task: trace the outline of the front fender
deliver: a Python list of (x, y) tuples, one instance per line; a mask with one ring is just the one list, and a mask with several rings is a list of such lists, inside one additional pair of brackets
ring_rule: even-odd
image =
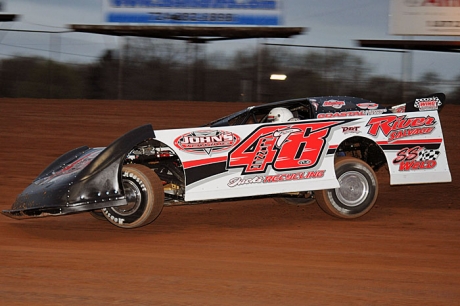
[(104, 207), (125, 205), (126, 201), (122, 185), (121, 170), (124, 159), (133, 147), (145, 140), (155, 137), (152, 125), (144, 125), (129, 132), (119, 138), (105, 148), (96, 148), (80, 147), (65, 154), (52, 163), (18, 196), (11, 209), (2, 211), (6, 215), (13, 218), (41, 217), (51, 215), (61, 215), (97, 209)]

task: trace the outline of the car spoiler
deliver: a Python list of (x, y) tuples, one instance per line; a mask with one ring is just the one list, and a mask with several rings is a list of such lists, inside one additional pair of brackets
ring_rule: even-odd
[(121, 168), (126, 155), (138, 144), (145, 140), (155, 137), (152, 125), (144, 125), (129, 132), (119, 138), (105, 148), (90, 148), (86, 146), (80, 147), (70, 151), (57, 159), (52, 163), (18, 196), (11, 209), (2, 211), (4, 215), (18, 219), (33, 217), (41, 217), (53, 215), (61, 215), (98, 209), (105, 207), (126, 205), (127, 203), (124, 193), (121, 176)]
[(446, 99), (446, 95), (442, 93), (436, 93), (430, 95), (412, 100), (406, 103), (397, 105), (390, 108), (391, 111), (395, 113), (407, 112), (428, 111), (435, 110), (439, 112), (445, 104)]

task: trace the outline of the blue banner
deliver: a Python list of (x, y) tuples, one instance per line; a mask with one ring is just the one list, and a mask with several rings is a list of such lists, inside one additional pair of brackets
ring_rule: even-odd
[(269, 16), (267, 15), (253, 15), (231, 14), (203, 13), (191, 13), (193, 14), (185, 13), (111, 13), (107, 15), (106, 21), (116, 23), (141, 23), (164, 24), (196, 24), (235, 25), (255, 25), (274, 26), (280, 24), (280, 17), (276, 15)]
[(282, 24), (281, 4), (281, 0), (104, 0), (104, 21), (114, 23), (170, 24), (180, 24), (203, 25), (209, 24), (216, 25), (235, 25), (274, 26)]
[(278, 8), (277, 6), (279, 1), (273, 0), (197, 0), (110, 0), (110, 6), (114, 8), (165, 8), (200, 9), (231, 9), (254, 10), (274, 10)]

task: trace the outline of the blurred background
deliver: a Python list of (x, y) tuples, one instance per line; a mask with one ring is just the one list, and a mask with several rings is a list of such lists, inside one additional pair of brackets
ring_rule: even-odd
[[(418, 39), (458, 41), (457, 31), (460, 27), (460, 5), (458, 1), (415, 0), (393, 0), (389, 1), (359, 0), (336, 1), (330, 0), (276, 0), (190, 1), (56, 0), (0, 0), (1, 14), (15, 16), (14, 21), (5, 21), (0, 24), (0, 97), (17, 98), (157, 100), (226, 101), (266, 102), (301, 97), (329, 95), (343, 95), (356, 96), (387, 104), (395, 104), (414, 95), (427, 95), (434, 92), (446, 92), (449, 103), (460, 103), (460, 58), (456, 50), (441, 52), (394, 49), (374, 49), (360, 47), (357, 41), (363, 39), (387, 39), (414, 40)], [(276, 14), (276, 22), (250, 26), (284, 26), (305, 28), (304, 33), (288, 38), (264, 38), (196, 43), (185, 40), (116, 36), (74, 32), (69, 25), (76, 24), (115, 24), (107, 16), (120, 13), (152, 14), (151, 11), (165, 12), (183, 10), (187, 3), (197, 5), (193, 10), (207, 10), (209, 3), (214, 3), (213, 10), (233, 13)], [(448, 21), (453, 23), (431, 24), (438, 31), (429, 33), (412, 31), (399, 33), (406, 26), (394, 17), (402, 8), (432, 10), (441, 22)], [(133, 24), (133, 20), (117, 20), (116, 24)], [(163, 22), (146, 22), (156, 26), (170, 24)], [(223, 25), (210, 21), (202, 26)], [(441, 15), (447, 10), (455, 15)], [(449, 29), (447, 34), (438, 29)], [(223, 26), (248, 26), (243, 24)], [(272, 75), (282, 75), (281, 80)]]

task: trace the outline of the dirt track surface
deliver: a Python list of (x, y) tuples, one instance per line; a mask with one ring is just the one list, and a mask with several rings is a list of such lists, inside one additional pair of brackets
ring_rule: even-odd
[[(453, 182), (448, 184), (418, 185), (390, 187), (386, 171), (379, 171), (380, 195), (375, 208), (365, 216), (353, 221), (336, 219), (327, 215), (316, 205), (301, 206), (285, 204), (270, 199), (188, 206), (166, 207), (154, 223), (138, 229), (124, 230), (93, 218), (87, 213), (67, 216), (17, 221), (0, 215), (0, 304), (5, 305), (419, 305), (458, 305), (460, 298), (460, 202), (457, 198), (460, 184), (459, 142), (456, 136), (460, 127), (458, 116), (460, 107), (447, 105), (441, 114), (448, 156)], [(15, 198), (46, 166), (64, 152), (82, 145), (93, 147), (105, 146), (129, 130), (145, 123), (152, 123), (155, 129), (196, 126), (246, 106), (240, 103), (206, 103), (19, 100), (0, 100), (0, 138), (1, 144), (0, 209), (9, 209)]]

